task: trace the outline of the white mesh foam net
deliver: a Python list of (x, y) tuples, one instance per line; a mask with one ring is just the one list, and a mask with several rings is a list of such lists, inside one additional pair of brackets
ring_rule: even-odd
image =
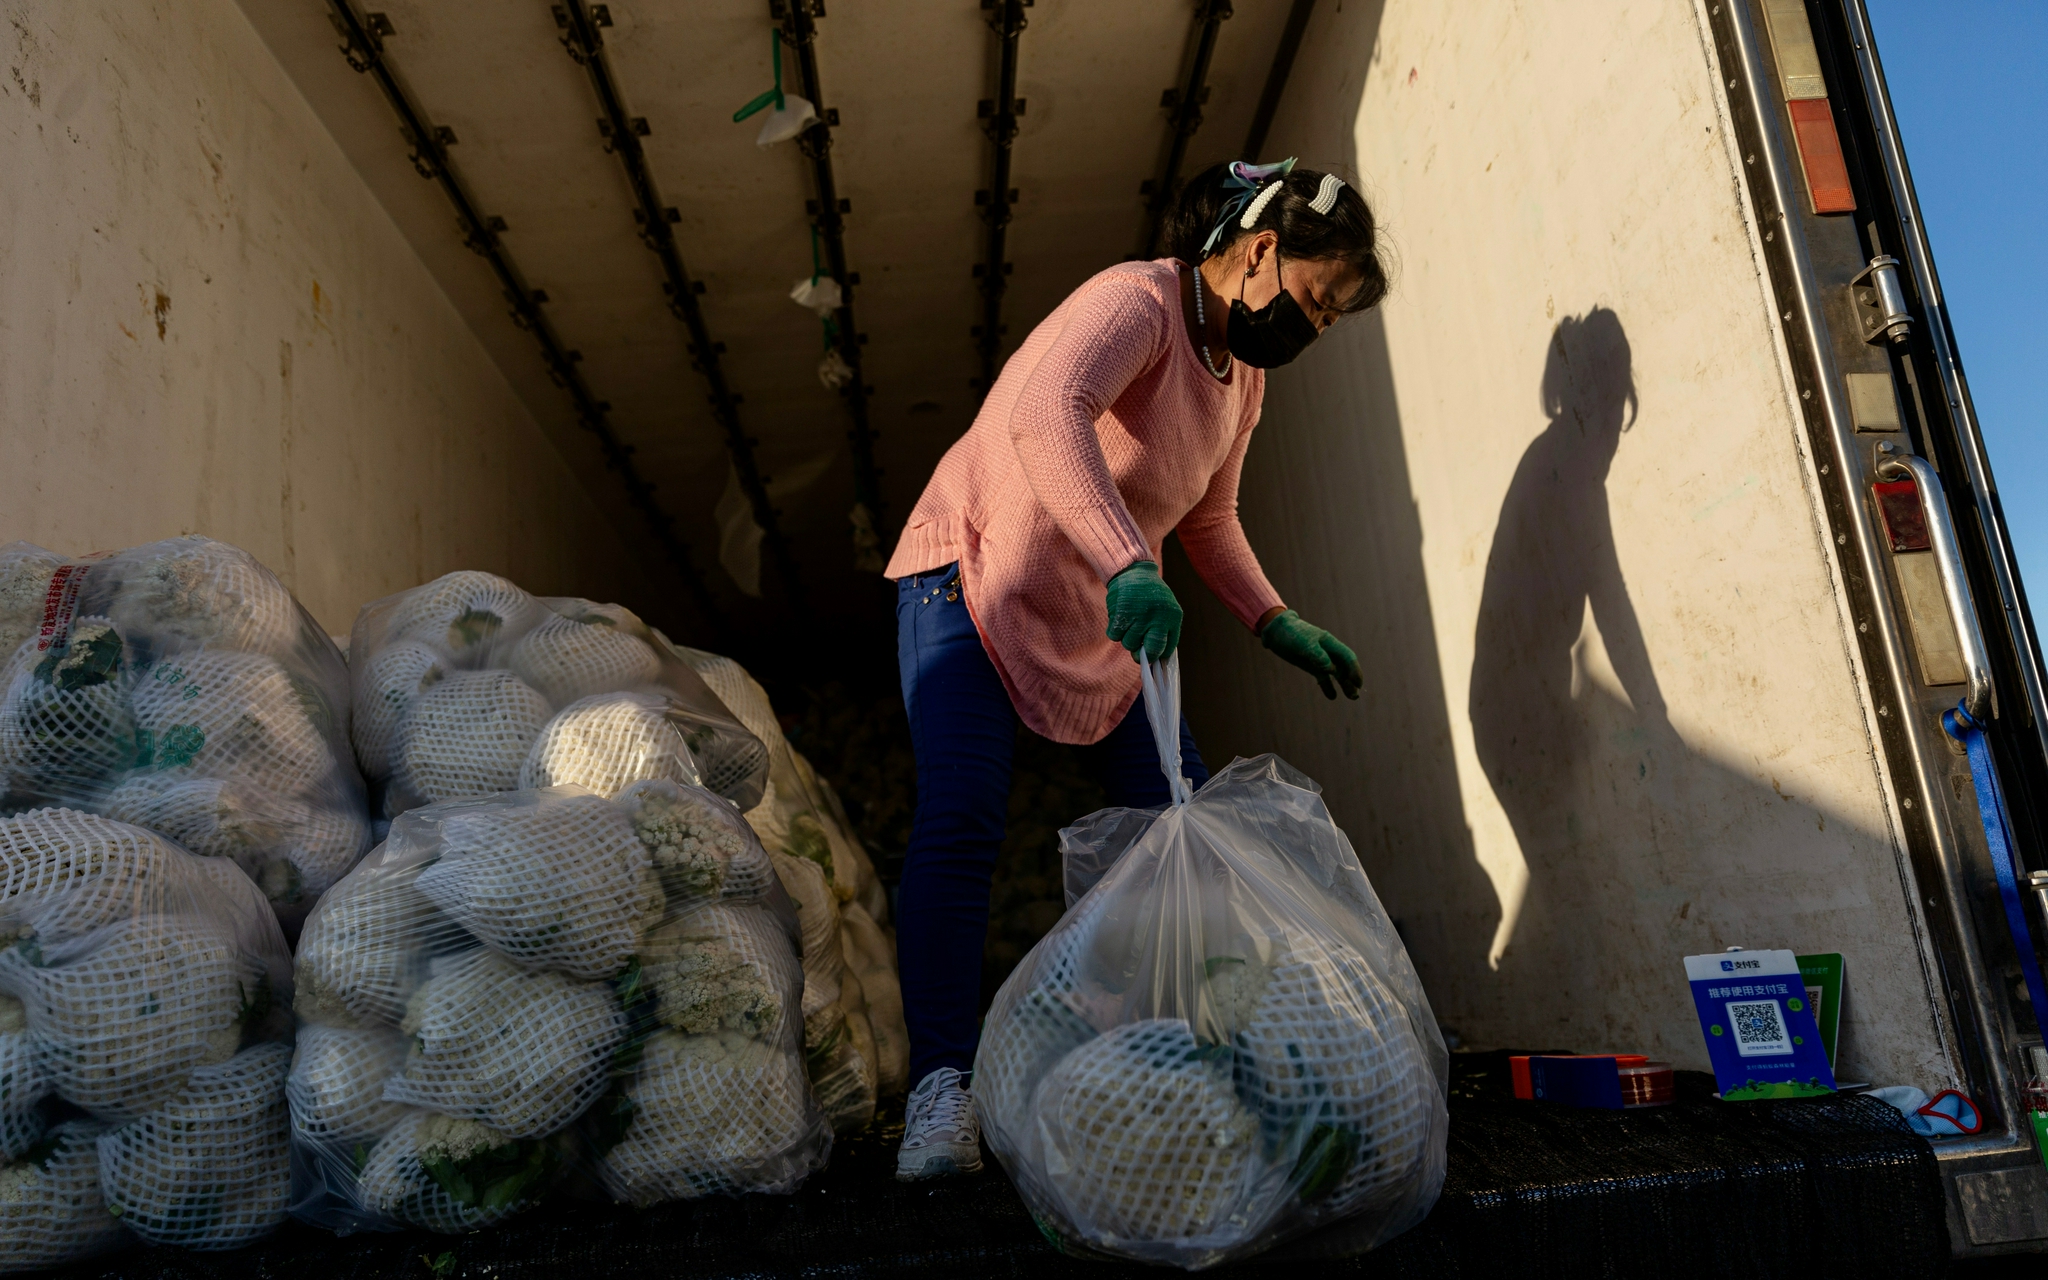
[(43, 1107), (32, 1107), (21, 1111), (0, 1111), (0, 1163), (16, 1160), (42, 1139), (48, 1128), (48, 1114)]
[(300, 686), (283, 666), (263, 654), (225, 650), (206, 650), (158, 663), (136, 678), (134, 701), (137, 726), (150, 735), (155, 768), (165, 773), (232, 779), (275, 794), (292, 794), (327, 777), (336, 767), (328, 743), (311, 718), (315, 695)]
[(246, 1050), (227, 1062), (195, 1071), (184, 1089), (161, 1108), (99, 1136), (98, 1153), (102, 1193), (126, 1226), (147, 1241), (204, 1250), (234, 1249), (266, 1234), (284, 1221), (290, 1200), (291, 1179), (285, 1082), (293, 1051), (282, 1044), (264, 1044)]
[(368, 821), (362, 811), (313, 805), (307, 809), (304, 818), (287, 835), (286, 856), (298, 873), (303, 892), (310, 897), (324, 893), (353, 867), (369, 843), (371, 833)]
[(665, 892), (674, 900), (715, 895), (730, 899), (756, 898), (767, 892), (774, 875), (770, 859), (745, 823), (728, 804), (708, 794), (661, 779), (633, 784), (620, 793), (619, 802), (630, 813), (634, 830), (651, 855)]
[(626, 1136), (599, 1161), (599, 1173), (614, 1197), (643, 1206), (670, 1199), (751, 1192), (786, 1193), (822, 1162), (827, 1148), (799, 1065), (786, 1049), (735, 1033), (687, 1036), (661, 1030), (647, 1041), (633, 1082), (625, 1090), (635, 1109)]
[(972, 1091), (986, 1114), (998, 1117), (1026, 1116), (1035, 1089), (1059, 1059), (1098, 1035), (1079, 1010), (1071, 994), (1041, 986), (1028, 989), (1004, 1017), (986, 1019), (975, 1060)]
[(418, 875), (418, 888), (446, 915), (513, 960), (595, 981), (613, 977), (627, 966), (645, 929), (660, 918), (665, 903), (647, 851), (624, 812), (597, 796), (577, 795), (529, 806), (477, 808), (449, 815), (441, 822), (442, 853)]
[(228, 1059), (238, 1045), (243, 1004), (257, 994), (258, 975), (229, 938), (208, 924), (170, 916), (145, 916), (108, 926), (80, 959), (40, 968), (19, 947), (0, 954), (0, 987), (22, 1000), (28, 1025), (57, 1092), (65, 1099), (106, 1119), (128, 1119), (145, 1113), (177, 1093), (196, 1067)]
[(11, 996), (0, 995), (0, 1115), (18, 1114), (32, 1108), (52, 1091), (54, 1086), (37, 1045), (27, 1030), (26, 1010), (21, 1001)]
[(94, 795), (109, 776), (132, 763), (137, 746), (124, 641), (103, 618), (82, 617), (72, 622), (68, 644), (40, 652), (33, 640), (24, 643), (4, 668), (5, 693), (0, 693), (0, 773), (11, 791), (33, 798), (60, 799)]
[(514, 1137), (539, 1137), (555, 1132), (579, 1116), (605, 1089), (611, 1055), (624, 1042), (627, 1023), (611, 988), (553, 973), (528, 971), (488, 949), (444, 960), (413, 998), (401, 1030), (415, 1038), (412, 1053), (385, 1091), (386, 1099), (430, 1108), (451, 1116), (481, 1121)]
[(1046, 1078), (1038, 1097), (1040, 1123), (1065, 1158), (1048, 1158), (1044, 1175), (1068, 1219), (1091, 1235), (1124, 1241), (1173, 1242), (1227, 1238), (1252, 1227), (1239, 1216), (1261, 1164), (1256, 1121), (1234, 1095), (1226, 1054), (1220, 1063), (1197, 1042), (1187, 1023), (1178, 1019), (1152, 1019), (1121, 1025), (1067, 1054)]
[(1277, 958), (1249, 1020), (1235, 1038), (1237, 1088), (1270, 1140), (1299, 1148), (1320, 1125), (1339, 1135), (1329, 1158), (1343, 1158), (1343, 1170), (1325, 1201), (1327, 1210), (1339, 1214), (1381, 1195), (1408, 1192), (1429, 1136), (1432, 1116), (1429, 1100), (1411, 1086), (1422, 1067), (1422, 1053), (1403, 1007), (1361, 961), (1347, 953), (1305, 948)]
[(488, 572), (466, 570), (453, 572), (410, 592), (393, 613), (387, 626), (390, 639), (419, 639), (439, 647), (460, 661), (471, 661), (487, 656), (508, 638), (521, 634), (547, 613), (535, 598), (508, 580)]
[(636, 781), (659, 779), (693, 785), (699, 781), (696, 765), (680, 733), (667, 717), (668, 699), (658, 692), (597, 693), (570, 704), (548, 722), (537, 737), (520, 770), (518, 785), (522, 790), (569, 784), (582, 786), (609, 798)]
[(536, 737), (553, 714), (546, 699), (507, 670), (454, 673), (425, 692), (416, 702), (402, 735), (400, 776), (427, 802), (482, 796), (517, 789), (521, 768)]
[(378, 1025), (397, 1026), (404, 1017), (407, 1003), (424, 977), (428, 956), (459, 938), (459, 930), (441, 918), (431, 902), (417, 887), (418, 866), (366, 869), (328, 893), (308, 919), (297, 949), (295, 972), (295, 1006), (301, 1017), (342, 1026)]
[(382, 1029), (353, 1030), (306, 1024), (299, 1029), (296, 1050), (286, 1088), (293, 1127), (311, 1141), (348, 1147), (380, 1138), (408, 1114), (408, 1107), (383, 1100), (383, 1088), (404, 1064), (408, 1046), (401, 1036)]
[(756, 905), (706, 901), (690, 907), (649, 934), (640, 953), (643, 978), (658, 999), (657, 1016), (664, 1025), (692, 1035), (728, 1031), (770, 1039), (777, 1038), (798, 997), (802, 974), (785, 936), (769, 913)]
[(148, 831), (70, 809), (43, 809), (0, 820), (0, 943), (32, 935), (46, 952), (98, 929), (141, 913), (192, 884), (189, 868), (176, 851)]
[(152, 773), (135, 776), (110, 792), (102, 808), (105, 816), (121, 822), (149, 828), (202, 857), (229, 857), (255, 877), (284, 839), (286, 830), (304, 819), (308, 811), (302, 804), (231, 779), (191, 778)]
[[(429, 1111), (410, 1110), (372, 1150), (359, 1178), (359, 1192), (364, 1209), (429, 1230), (452, 1234), (473, 1231), (502, 1221), (528, 1206), (528, 1197), (512, 1197), (493, 1204), (468, 1175), (480, 1162), (527, 1149), (512, 1138), (477, 1121), (454, 1118)], [(466, 1194), (450, 1190), (451, 1182)]]
[(117, 1246), (125, 1237), (118, 1220), (110, 1214), (102, 1201), (96, 1143), (102, 1125), (77, 1119), (59, 1126), (51, 1133), (52, 1149), (44, 1161), (12, 1163), (0, 1168), (0, 1273), (35, 1270), (94, 1255)]
[(205, 646), (282, 654), (297, 641), (300, 614), (290, 593), (255, 559), (235, 546), (201, 537), (187, 537), (135, 547), (94, 566), (88, 578), (87, 598), (96, 602), (107, 597), (106, 611), (124, 630), (151, 637), (159, 654)]
[(375, 654), (353, 679), (351, 738), (362, 771), (371, 778), (386, 778), (396, 769), (402, 729), (418, 697), (447, 675), (441, 658), (433, 649), (418, 641), (401, 641)]
[(647, 643), (605, 621), (587, 623), (557, 616), (549, 618), (524, 636), (511, 652), (510, 667), (527, 683), (540, 691), (557, 707), (565, 707), (591, 695), (649, 683), (657, 678), (660, 668), (655, 652)]

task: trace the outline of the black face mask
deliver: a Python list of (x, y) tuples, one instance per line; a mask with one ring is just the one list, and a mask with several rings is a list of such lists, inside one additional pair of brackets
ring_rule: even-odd
[[(1240, 298), (1232, 302), (1227, 327), (1227, 345), (1231, 355), (1250, 366), (1265, 369), (1282, 366), (1297, 358), (1320, 334), (1284, 286), (1284, 279), (1274, 300), (1254, 313), (1243, 301), (1241, 280)], [(1279, 257), (1275, 254), (1275, 270), (1279, 272)]]

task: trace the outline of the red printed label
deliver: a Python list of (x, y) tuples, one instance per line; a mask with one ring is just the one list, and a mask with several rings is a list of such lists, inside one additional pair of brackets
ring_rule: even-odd
[(69, 631), (76, 608), (78, 594), (90, 565), (73, 563), (60, 566), (53, 575), (46, 594), (45, 606), (38, 634), (37, 652), (43, 652), (55, 647), (60, 648), (67, 644)]

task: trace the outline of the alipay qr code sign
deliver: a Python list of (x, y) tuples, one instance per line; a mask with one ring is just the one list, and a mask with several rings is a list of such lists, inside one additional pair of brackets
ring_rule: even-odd
[(1688, 980), (1722, 1098), (1730, 1101), (1815, 1096), (1833, 1092), (1835, 1081), (1797, 958), (1790, 950), (1776, 951), (1735, 951), (1685, 958)]

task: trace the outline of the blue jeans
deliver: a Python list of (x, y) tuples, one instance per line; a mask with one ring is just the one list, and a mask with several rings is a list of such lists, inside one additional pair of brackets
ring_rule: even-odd
[[(913, 1085), (941, 1066), (969, 1071), (978, 1038), (982, 954), (988, 926), (992, 873), (1005, 835), (1017, 715), (960, 596), (957, 565), (898, 580), (897, 620), (901, 683), (917, 765), (917, 805), (897, 902), (898, 953), (911, 1054), (910, 1078)], [(1140, 699), (1102, 741), (1080, 749), (1084, 763), (1103, 786), (1113, 806), (1162, 807), (1171, 799)], [(1198, 787), (1209, 777), (1184, 718), (1181, 727), (1183, 772)]]

